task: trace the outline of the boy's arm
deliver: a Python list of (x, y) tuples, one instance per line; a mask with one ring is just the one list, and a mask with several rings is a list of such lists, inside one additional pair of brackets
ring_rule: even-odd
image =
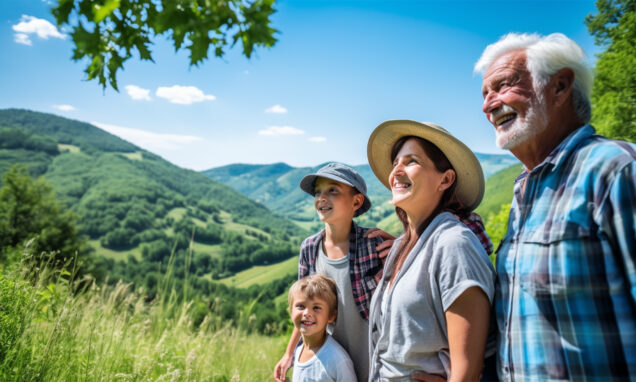
[(294, 328), (291, 337), (286, 349), (285, 353), (281, 359), (275, 367), (274, 372), (274, 380), (277, 382), (284, 382), (285, 380), (288, 369), (291, 367), (294, 355), (294, 351), (297, 345), (300, 338), (300, 332), (295, 326)]

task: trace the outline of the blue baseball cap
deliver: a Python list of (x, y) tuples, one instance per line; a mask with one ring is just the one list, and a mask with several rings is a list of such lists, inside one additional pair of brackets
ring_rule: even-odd
[(300, 188), (307, 193), (314, 196), (314, 190), (316, 179), (320, 177), (337, 181), (341, 183), (345, 184), (354, 188), (364, 196), (364, 201), (361, 207), (355, 211), (354, 217), (361, 215), (369, 210), (371, 206), (371, 202), (367, 195), (367, 189), (366, 184), (361, 175), (352, 168), (343, 164), (332, 162), (322, 167), (315, 173), (304, 176), (300, 183)]

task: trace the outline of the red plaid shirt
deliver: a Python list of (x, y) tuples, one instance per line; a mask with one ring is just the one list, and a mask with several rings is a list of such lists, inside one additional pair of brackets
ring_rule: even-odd
[[(373, 292), (377, 286), (376, 275), (382, 272), (383, 264), (376, 250), (377, 245), (381, 243), (383, 239), (377, 238), (366, 238), (364, 235), (368, 229), (360, 227), (353, 222), (352, 223), (349, 242), (349, 271), (353, 296), (355, 302), (362, 317), (367, 321), (369, 314), (369, 305)], [(316, 259), (318, 255), (320, 246), (325, 233), (324, 230), (305, 239), (301, 245), (298, 272), (298, 279), (302, 278), (308, 275), (316, 273)]]

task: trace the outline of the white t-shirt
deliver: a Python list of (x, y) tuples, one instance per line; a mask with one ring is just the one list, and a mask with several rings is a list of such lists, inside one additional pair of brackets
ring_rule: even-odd
[[(492, 303), (494, 293), (494, 269), (478, 239), (469, 229), (450, 213), (441, 213), (432, 220), (408, 255), (394, 281), (393, 287), (389, 289), (390, 274), (386, 273), (377, 288), (371, 302), (370, 327), (370, 347), (371, 363), (370, 378), (374, 380), (409, 380), (409, 375), (415, 370), (422, 370), (430, 374), (449, 375), (450, 362), (445, 312), (460, 295), (470, 287), (480, 287)], [(395, 263), (399, 241), (395, 241), (385, 266)]]
[(340, 345), (347, 351), (353, 362), (354, 368), (359, 382), (367, 382), (369, 365), (368, 322), (362, 318), (357, 305), (354, 300), (351, 284), (349, 256), (356, 256), (352, 253), (337, 260), (328, 258), (320, 245), (319, 253), (316, 260), (316, 271), (333, 279), (337, 286), (338, 292), (338, 316), (332, 327), (328, 326), (327, 330)]
[(352, 361), (347, 353), (338, 342), (328, 335), (326, 341), (311, 359), (303, 363), (299, 362), (299, 357), (305, 344), (298, 346), (294, 352), (293, 382), (356, 382), (357, 380), (354, 370)]

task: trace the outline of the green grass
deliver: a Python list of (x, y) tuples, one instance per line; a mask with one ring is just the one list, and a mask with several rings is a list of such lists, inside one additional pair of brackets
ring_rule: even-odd
[(80, 152), (80, 148), (76, 146), (68, 144), (58, 144), (58, 147), (59, 151), (68, 151), (71, 153), (78, 153)]
[(185, 209), (187, 208), (177, 207), (179, 208), (174, 208), (167, 213), (167, 216), (172, 218), (176, 221), (179, 221), (185, 214), (187, 210)]
[(296, 274), (298, 270), (298, 257), (295, 256), (291, 258), (275, 264), (263, 266), (255, 266), (244, 271), (238, 273), (233, 276), (219, 280), (222, 283), (226, 285), (240, 288), (244, 288), (258, 284), (264, 284), (281, 278), (290, 274)]
[(5, 336), (0, 359), (0, 380), (7, 381), (238, 381), (270, 381), (273, 368), (284, 351), (289, 336), (269, 337), (247, 333), (241, 329), (229, 327), (219, 313), (208, 313), (197, 328), (193, 323), (197, 304), (190, 301), (183, 303), (176, 302), (174, 290), (151, 303), (145, 302), (143, 295), (121, 283), (111, 287), (93, 285), (78, 293), (72, 293), (63, 276), (49, 282), (37, 281), (35, 287), (13, 275), (0, 274), (1, 300), (9, 320), (0, 320), (0, 333), (12, 333), (10, 337)]
[(89, 240), (88, 242), (90, 246), (94, 248), (96, 254), (104, 257), (116, 260), (127, 261), (128, 258), (128, 254), (132, 254), (137, 260), (142, 260), (141, 251), (139, 246), (131, 249), (120, 251), (110, 249), (102, 247), (99, 240)]
[(121, 153), (121, 155), (129, 159), (133, 160), (137, 160), (141, 161), (143, 159), (142, 154), (142, 152), (138, 151), (137, 152), (131, 153)]
[(195, 241), (192, 245), (192, 248), (195, 252), (208, 254), (214, 257), (219, 258), (222, 254), (221, 244), (209, 244), (199, 243)]
[(484, 197), (481, 203), (475, 211), (483, 218), (485, 218), (491, 214), (497, 214), (503, 204), (510, 203), (512, 199), (513, 195), (514, 179), (521, 174), (522, 168), (522, 164), (512, 166), (500, 171), (488, 178), (486, 184)]

